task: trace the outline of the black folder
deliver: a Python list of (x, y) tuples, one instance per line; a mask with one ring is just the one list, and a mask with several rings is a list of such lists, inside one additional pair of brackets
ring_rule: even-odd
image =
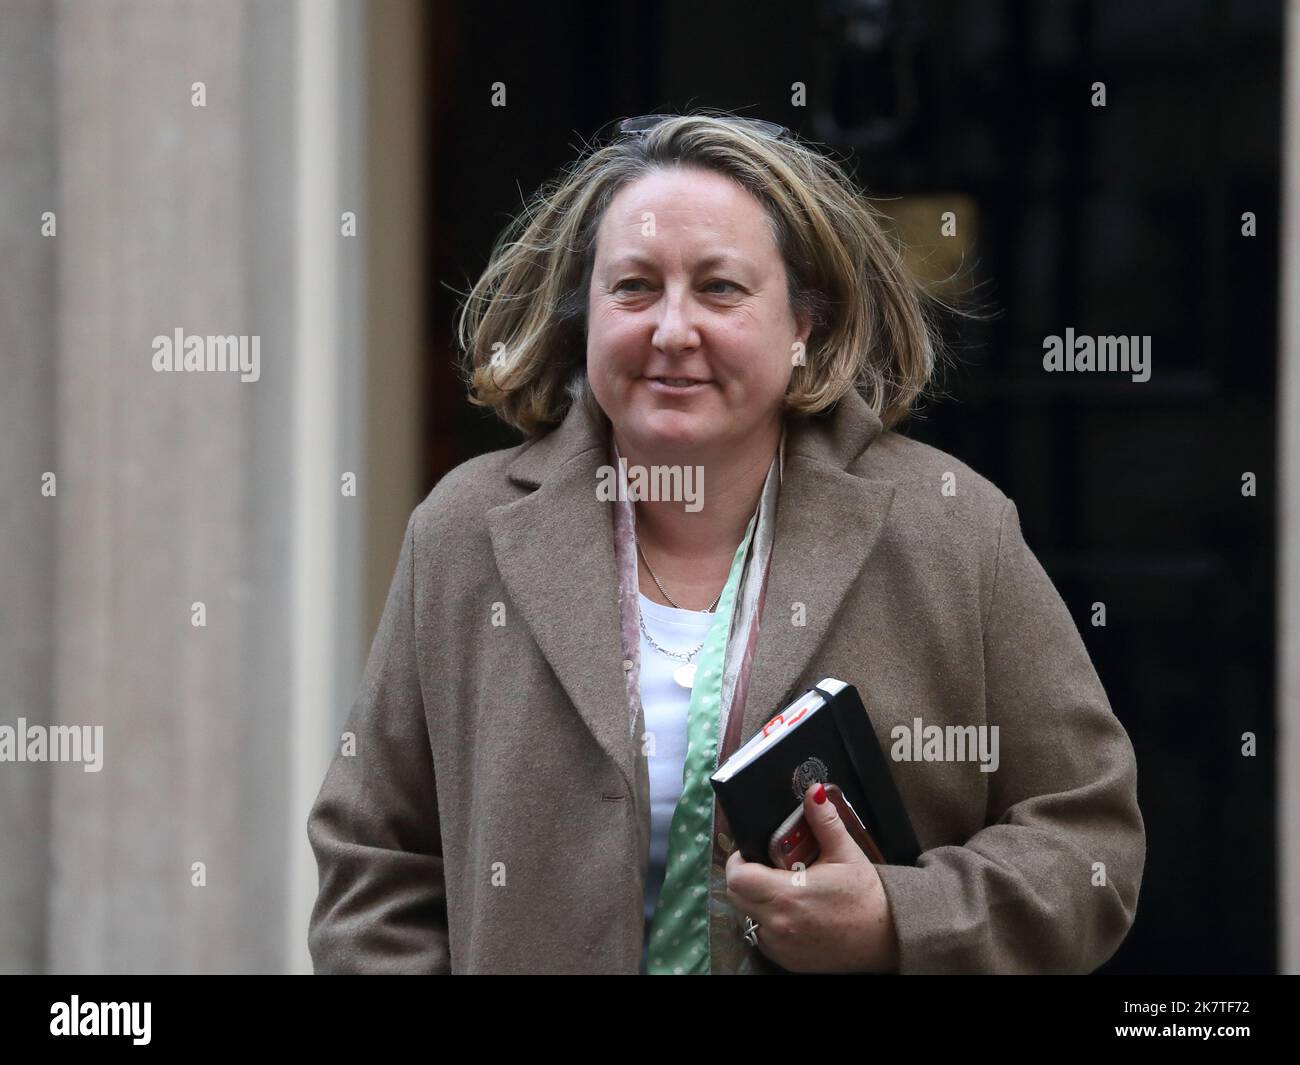
[(773, 833), (801, 801), (806, 787), (817, 781), (838, 784), (877, 844), (887, 864), (914, 865), (921, 850), (864, 704), (854, 685), (828, 677), (796, 698), (738, 750), (709, 778), (744, 859), (769, 864), (768, 843)]

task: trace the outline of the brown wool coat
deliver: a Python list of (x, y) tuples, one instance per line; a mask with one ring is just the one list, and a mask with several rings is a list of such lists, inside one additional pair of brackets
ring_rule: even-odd
[[(637, 973), (641, 954), (650, 821), (647, 763), (630, 733), (624, 687), (610, 504), (596, 498), (597, 468), (606, 462), (605, 431), (574, 408), (560, 427), (539, 440), (474, 458), (448, 473), (413, 513), (362, 685), (346, 726), (355, 736), (355, 754), (335, 756), (310, 814), (308, 832), (321, 877), (308, 939), (317, 972)], [(796, 420), (790, 427), (768, 593), (743, 721), (742, 743), (788, 700), (827, 675), (857, 685), (887, 751), (895, 725), (999, 725), (1000, 766), (985, 774), (976, 762), (890, 762), (924, 852), (916, 867), (879, 866), (900, 942), (901, 972), (1088, 972), (1112, 956), (1134, 920), (1146, 853), (1133, 747), (1112, 710), (1068, 609), (1022, 538), (1016, 507), (996, 487), (950, 455), (890, 431), (853, 391), (825, 418)], [(941, 491), (947, 472), (955, 477), (955, 494)]]

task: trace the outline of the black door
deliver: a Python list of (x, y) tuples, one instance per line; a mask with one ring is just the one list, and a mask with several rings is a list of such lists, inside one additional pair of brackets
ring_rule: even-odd
[[(1283, 15), (1281, 2), (882, 3), (854, 0), (816, 4), (513, 5), (440, 3), (434, 26), (433, 349), (428, 483), (468, 456), (517, 443), (518, 437), (466, 403), (451, 367), (452, 288), (465, 289), (509, 214), (598, 128), (617, 116), (715, 106), (778, 121), (853, 157), (856, 174), (914, 244), (919, 269), (956, 276), (996, 318), (944, 322), (954, 361), (936, 398), (903, 431), (958, 456), (1017, 501), (1025, 535), (1070, 607), (1102, 681), (1136, 748), (1149, 855), (1134, 930), (1103, 972), (1270, 972), (1276, 969), (1274, 634), (1278, 244)], [(1044, 339), (1075, 334), (1150, 338), (1150, 380), (1120, 373), (1045, 372)], [(957, 238), (940, 237), (940, 215), (955, 212)], [(491, 107), (492, 82), (506, 83), (507, 107)], [(792, 84), (806, 85), (806, 106), (791, 106)]]

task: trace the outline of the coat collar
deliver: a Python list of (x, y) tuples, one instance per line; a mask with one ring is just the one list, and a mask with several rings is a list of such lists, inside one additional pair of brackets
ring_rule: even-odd
[[(639, 743), (630, 733), (620, 637), (621, 624), (610, 504), (597, 498), (598, 468), (608, 463), (608, 418), (591, 416), (575, 402), (559, 427), (525, 447), (506, 469), (511, 481), (536, 490), (520, 499), (488, 510), (487, 521), (496, 562), (512, 601), (576, 709), (636, 796)], [(742, 743), (793, 697), (820, 678), (804, 675), (884, 526), (895, 488), (894, 482), (866, 480), (847, 470), (883, 431), (881, 421), (856, 390), (849, 391), (827, 415), (793, 418), (788, 425), (784, 477), (778, 502), (775, 536), (767, 593), (743, 717)], [(803, 604), (801, 624), (793, 624), (797, 604)]]

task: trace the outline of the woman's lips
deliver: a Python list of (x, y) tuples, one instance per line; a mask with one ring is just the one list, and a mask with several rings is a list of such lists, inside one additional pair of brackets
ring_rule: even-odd
[(662, 379), (652, 378), (646, 378), (647, 383), (651, 390), (664, 395), (675, 396), (688, 396), (702, 391), (710, 385), (710, 381), (697, 381), (689, 385), (673, 385)]

